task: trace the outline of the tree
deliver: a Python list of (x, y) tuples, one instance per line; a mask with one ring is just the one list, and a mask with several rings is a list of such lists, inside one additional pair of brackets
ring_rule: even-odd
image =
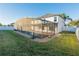
[(12, 23), (7, 26), (14, 26), (14, 23)]
[(69, 18), (70, 17), (65, 14), (66, 13), (61, 13), (63, 14), (59, 15), (65, 19)]
[(0, 23), (0, 26), (2, 26), (2, 23)]
[(74, 26), (78, 26), (79, 24), (79, 20), (77, 21), (73, 21), (69, 23), (69, 25)]

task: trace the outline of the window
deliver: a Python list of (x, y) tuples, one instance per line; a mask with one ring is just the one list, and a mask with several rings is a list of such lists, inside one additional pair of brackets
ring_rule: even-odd
[(54, 17), (54, 21), (56, 22), (57, 21), (57, 17)]

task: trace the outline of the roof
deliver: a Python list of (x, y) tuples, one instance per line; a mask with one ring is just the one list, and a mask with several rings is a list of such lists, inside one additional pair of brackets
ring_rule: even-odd
[(39, 18), (46, 18), (54, 16), (59, 16), (63, 18), (61, 15), (62, 14), (53, 14), (50, 13), (46, 14), (42, 16), (38, 17)]
[[(48, 18), (48, 17), (59, 16), (64, 19), (64, 17), (62, 16), (62, 14), (52, 14), (50, 13), (41, 16), (36, 18), (23, 18), (18, 20), (19, 21), (24, 19), (26, 20), (26, 19), (30, 19), (30, 20), (44, 20), (42, 18)], [(71, 18), (67, 18), (68, 20), (73, 20)], [(45, 21), (45, 20), (44, 21)]]

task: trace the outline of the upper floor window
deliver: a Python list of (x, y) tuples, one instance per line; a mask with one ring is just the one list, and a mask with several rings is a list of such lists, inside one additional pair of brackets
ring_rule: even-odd
[(56, 22), (57, 21), (57, 17), (54, 17), (54, 21)]

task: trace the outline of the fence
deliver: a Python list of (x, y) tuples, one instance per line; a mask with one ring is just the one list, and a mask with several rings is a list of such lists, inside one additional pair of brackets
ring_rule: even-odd
[(0, 26), (0, 30), (14, 30), (14, 27), (10, 26)]
[(74, 32), (76, 31), (76, 27), (74, 26), (65, 26), (65, 31)]

